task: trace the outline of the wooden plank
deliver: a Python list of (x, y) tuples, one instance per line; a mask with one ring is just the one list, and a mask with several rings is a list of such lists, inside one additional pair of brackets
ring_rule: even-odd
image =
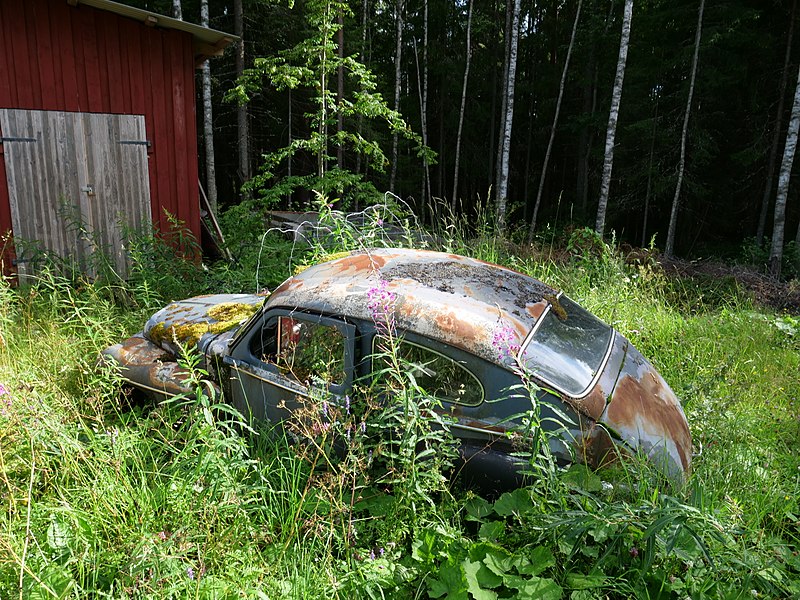
[[(127, 257), (123, 241), (124, 228), (150, 230), (149, 178), (146, 146), (137, 144), (120, 144), (119, 141), (138, 141), (145, 128), (143, 115), (113, 115), (1, 109), (0, 117), (1, 130), (16, 137), (35, 137), (37, 141), (7, 144), (4, 161), (8, 177), (11, 213), (15, 236), (24, 240), (38, 240), (43, 248), (72, 260), (92, 276), (96, 274), (95, 267), (102, 258), (97, 252), (106, 252), (115, 270), (123, 277), (127, 275)], [(32, 275), (34, 265), (22, 263), (19, 270), (21, 276)], [(93, 186), (93, 193), (85, 192), (87, 186)]]
[(10, 15), (6, 14), (11, 8), (11, 4), (0, 2), (0, 54), (0, 95), (0, 106), (10, 106), (16, 103), (16, 85), (11, 85), (14, 80), (14, 76), (10, 59), (13, 55), (13, 40), (10, 29)]
[(58, 100), (58, 90), (62, 87), (56, 85), (56, 70), (55, 63), (60, 60), (61, 52), (53, 52), (53, 33), (50, 26), (50, 12), (48, 8), (32, 2), (36, 31), (35, 39), (36, 47), (35, 61), (38, 67), (40, 98), (37, 108), (44, 110), (55, 110), (60, 104)]
[[(17, 90), (15, 106), (32, 108), (34, 98), (30, 64), (29, 47), (26, 43), (11, 44), (12, 68), (14, 76), (14, 86)], [(14, 32), (25, 31), (25, 20), (23, 10), (11, 10), (7, 21), (11, 34), (10, 38), (13, 42), (17, 37)]]
[(89, 101), (87, 65), (87, 60), (85, 54), (85, 42), (83, 43), (84, 18), (81, 10), (71, 10), (69, 49), (73, 51), (76, 68), (75, 86), (76, 92), (76, 101), (74, 105), (62, 107), (61, 108), (75, 112), (89, 111)]
[(99, 37), (102, 41), (103, 53), (105, 60), (103, 65), (104, 71), (102, 75), (105, 102), (103, 113), (124, 113), (124, 100), (122, 84), (122, 73), (120, 56), (122, 40), (120, 41), (118, 25), (119, 20), (116, 15), (106, 12), (102, 12), (97, 14), (102, 16), (102, 23)]
[(82, 110), (89, 112), (103, 112), (103, 96), (99, 81), (101, 72), (100, 67), (100, 60), (98, 39), (95, 18), (96, 10), (83, 10), (82, 6), (78, 11), (80, 18), (80, 36), (75, 38), (75, 44), (83, 47), (83, 65), (86, 81), (87, 103)]

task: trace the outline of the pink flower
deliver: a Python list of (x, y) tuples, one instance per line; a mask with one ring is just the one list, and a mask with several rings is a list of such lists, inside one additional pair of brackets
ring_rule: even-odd
[(492, 338), (492, 346), (497, 353), (498, 359), (502, 362), (508, 359), (514, 359), (520, 348), (518, 341), (518, 336), (515, 330), (507, 324), (503, 324), (502, 326), (495, 328)]
[(388, 289), (388, 281), (379, 278), (378, 284), (374, 286), (367, 291), (367, 306), (372, 314), (372, 318), (379, 330), (384, 330), (383, 333), (388, 333), (394, 330), (395, 323), (394, 318), (394, 305), (397, 298), (396, 294)]

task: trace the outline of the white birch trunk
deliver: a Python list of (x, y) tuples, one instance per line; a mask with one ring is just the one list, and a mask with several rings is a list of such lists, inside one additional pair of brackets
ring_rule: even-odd
[(681, 188), (684, 176), (688, 127), (695, 84), (702, 30), (705, 0), (700, 0), (691, 73), (689, 90), (683, 124), (682, 129), (680, 154), (677, 183), (672, 204), (665, 251), (666, 257), (672, 257), (674, 253), (674, 245)]
[(780, 278), (783, 253), (786, 205), (791, 174), (800, 126), (800, 71), (798, 77), (794, 99), (778, 181), (778, 185), (775, 203), (772, 242), (769, 267), (772, 275), (776, 278)]
[[(202, 66), (203, 127), (205, 151), (206, 185), (207, 196), (211, 210), (216, 216), (218, 210), (218, 203), (216, 183), (215, 157), (213, 133), (213, 116), (211, 92), (211, 76), (210, 61), (206, 60)], [(208, 0), (201, 0), (200, 8), (201, 14), (201, 25), (206, 28), (209, 24), (209, 13)]]
[[(419, 58), (415, 37), (413, 41), (417, 78), (418, 95), (420, 107), (421, 129), (422, 142), (424, 146), (428, 146), (427, 113), (428, 81), (428, 0), (423, 0), (423, 56), (422, 75), (420, 71)], [(420, 198), (420, 213), (424, 218), (425, 208), (428, 204), (427, 200), (431, 197), (430, 180), (430, 169), (427, 159), (423, 158), (423, 174)], [(433, 206), (430, 205), (432, 220), (433, 222)]]
[(532, 241), (536, 225), (537, 218), (542, 196), (547, 170), (557, 128), (561, 104), (562, 103), (571, 54), (573, 49), (583, 0), (579, 0), (577, 7), (569, 44), (562, 73), (553, 122), (543, 164), (535, 203), (529, 229), (528, 242)]
[(794, 0), (792, 6), (783, 67), (779, 89), (779, 97), (774, 126), (773, 137), (768, 162), (765, 183), (756, 235), (756, 244), (760, 247), (765, 234), (767, 217), (774, 180), (775, 171), (782, 127), (785, 94), (788, 82), (797, 0)]
[(627, 57), (629, 45), (633, 6), (633, 0), (625, 0), (622, 28), (618, 60), (614, 83), (606, 137), (603, 170), (595, 229), (601, 236), (604, 232), (606, 214), (609, 195), (613, 163), (614, 143), (620, 104)]
[(514, 6), (511, 27), (511, 35), (509, 51), (507, 84), (505, 96), (506, 100), (506, 108), (504, 122), (500, 164), (500, 169), (498, 175), (498, 184), (496, 192), (497, 204), (497, 227), (499, 232), (504, 232), (506, 225), (506, 213), (508, 188), (510, 144), (512, 131), (516, 72), (519, 28), (520, 0), (514, 0)]
[(466, 54), (465, 69), (462, 88), (461, 104), (460, 109), (454, 160), (453, 192), (451, 198), (451, 207), (454, 214), (455, 214), (458, 198), (458, 185), (460, 162), (460, 152), (462, 137), (469, 73), (471, 61), (471, 26), (472, 20), (473, 0), (469, 0), (466, 35)]
[(182, 9), (181, 0), (172, 0), (172, 15), (174, 19), (182, 20)]
[[(395, 4), (396, 16), (396, 44), (394, 61), (395, 67), (394, 110), (399, 112), (400, 106), (401, 84), (401, 68), (403, 32), (403, 18), (404, 0), (396, 0)], [(395, 193), (396, 180), (397, 174), (398, 150), (398, 133), (393, 131), (392, 140), (392, 162), (389, 186), (390, 192)]]

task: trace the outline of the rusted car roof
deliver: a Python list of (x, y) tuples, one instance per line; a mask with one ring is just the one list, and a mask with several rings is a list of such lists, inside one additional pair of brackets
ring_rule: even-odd
[(498, 327), (510, 327), (517, 340), (508, 340), (519, 347), (547, 306), (549, 299), (555, 298), (559, 292), (549, 286), (530, 277), (503, 267), (453, 254), (406, 249), (375, 249), (357, 252), (336, 260), (310, 267), (285, 282), (273, 292), (265, 306), (302, 307), (325, 314), (342, 314), (370, 321), (373, 317), (368, 305), (368, 292), (385, 282), (386, 290), (396, 294), (394, 317), (399, 328), (412, 330), (428, 337), (463, 349), (493, 362), (498, 362), (497, 349), (492, 345), (493, 337)]

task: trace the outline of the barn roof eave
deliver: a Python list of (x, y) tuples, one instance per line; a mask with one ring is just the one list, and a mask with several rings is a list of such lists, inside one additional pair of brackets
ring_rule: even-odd
[(231, 44), (237, 42), (240, 38), (234, 35), (173, 18), (149, 11), (129, 6), (109, 0), (66, 0), (71, 6), (85, 5), (139, 21), (148, 26), (158, 27), (185, 32), (192, 36), (195, 56), (195, 62), (199, 64), (208, 58), (221, 55), (225, 48)]

